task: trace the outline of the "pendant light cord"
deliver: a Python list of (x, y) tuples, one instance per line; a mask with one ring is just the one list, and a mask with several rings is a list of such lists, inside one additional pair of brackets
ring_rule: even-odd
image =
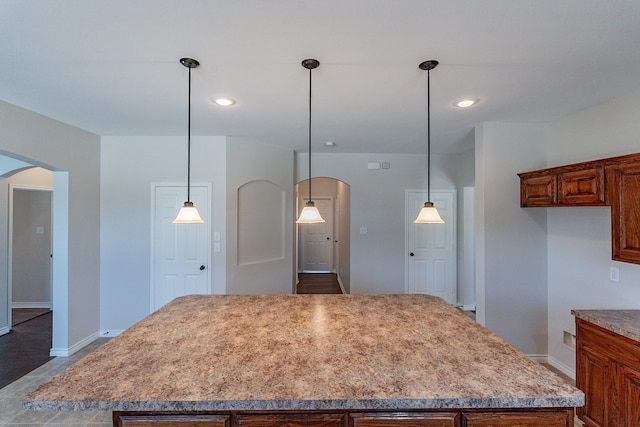
[(189, 67), (189, 77), (188, 100), (188, 166), (187, 189), (187, 202), (190, 202), (190, 173), (191, 165), (190, 167), (191, 147), (191, 67)]
[(312, 70), (310, 67), (309, 72), (309, 111), (308, 118), (309, 116), (308, 135), (308, 147), (309, 151), (308, 156), (309, 184), (308, 182), (309, 188), (309, 202), (312, 202), (311, 193), (311, 135), (312, 111), (312, 103), (311, 99), (312, 95)]
[(427, 155), (428, 169), (428, 173), (427, 180), (428, 184), (427, 188), (428, 192), (428, 202), (431, 202), (430, 195), (430, 180), (431, 172), (430, 149), (430, 116), (430, 70), (427, 70), (427, 130), (427, 146), (428, 150)]

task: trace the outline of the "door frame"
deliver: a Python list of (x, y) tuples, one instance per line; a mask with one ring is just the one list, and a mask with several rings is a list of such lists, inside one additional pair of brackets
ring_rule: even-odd
[[(156, 189), (160, 187), (178, 187), (187, 188), (187, 182), (152, 182), (150, 198), (151, 199), (150, 212), (150, 282), (149, 314), (154, 311), (155, 267), (155, 207)], [(212, 287), (212, 274), (211, 272), (213, 263), (212, 256), (212, 239), (211, 232), (212, 228), (211, 219), (213, 215), (211, 206), (212, 202), (212, 184), (209, 182), (192, 182), (190, 187), (202, 187), (206, 188), (207, 195), (209, 206), (207, 210), (210, 213), (208, 218), (203, 218), (206, 229), (207, 243), (207, 287), (208, 293), (211, 293)]]
[[(454, 278), (454, 305), (457, 304), (457, 264), (458, 260), (457, 247), (457, 189), (432, 190), (430, 191), (431, 195), (438, 194), (452, 194), (452, 207), (454, 220), (452, 237), (454, 266), (453, 270)], [(405, 271), (404, 292), (407, 293), (409, 292), (409, 236), (409, 231), (410, 223), (408, 219), (409, 217), (409, 195), (412, 193), (428, 193), (427, 189), (405, 189), (405, 238), (404, 247), (405, 251), (404, 256)]]
[[(45, 186), (9, 183), (8, 217), (8, 229), (7, 274), (7, 286), (8, 290), (7, 295), (8, 299), (7, 303), (8, 311), (7, 315), (9, 332), (12, 328), (12, 304), (13, 272), (12, 268), (13, 260), (13, 243), (14, 201), (14, 190), (37, 191), (49, 192), (51, 196), (51, 212), (49, 225), (51, 236), (50, 246), (49, 250), (51, 255), (53, 252), (53, 242), (54, 238), (53, 233), (53, 194), (54, 188)], [(53, 310), (53, 264), (50, 258), (49, 267), (49, 292), (49, 308)]]

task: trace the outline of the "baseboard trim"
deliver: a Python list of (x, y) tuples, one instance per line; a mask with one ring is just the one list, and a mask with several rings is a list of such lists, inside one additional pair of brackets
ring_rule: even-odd
[(553, 357), (552, 356), (548, 356), (548, 358), (547, 363), (548, 363), (555, 368), (559, 370), (566, 375), (570, 377), (574, 380), (576, 379), (576, 371), (568, 366), (559, 361)]
[(346, 294), (346, 292), (343, 284), (341, 279), (339, 275), (336, 275), (338, 283), (339, 283), (340, 288), (342, 292), (342, 294)]
[(576, 379), (576, 372), (572, 369), (566, 365), (559, 361), (553, 357), (548, 355), (531, 355), (530, 353), (529, 357), (535, 361), (539, 363), (544, 363), (548, 364), (557, 369), (564, 374), (568, 376), (574, 380)]
[(476, 305), (461, 305), (460, 308), (461, 310), (466, 311), (476, 311)]
[(10, 332), (10, 328), (7, 326), (0, 328), (0, 336), (1, 336)]
[(51, 302), (12, 302), (12, 308), (15, 309), (36, 308), (41, 309), (51, 309), (52, 305)]
[(109, 338), (110, 337), (115, 337), (125, 331), (123, 330), (101, 330), (100, 333), (100, 337), (105, 337)]
[(95, 332), (72, 346), (68, 348), (50, 348), (50, 356), (55, 357), (68, 357), (72, 355), (80, 350), (100, 337), (99, 332)]

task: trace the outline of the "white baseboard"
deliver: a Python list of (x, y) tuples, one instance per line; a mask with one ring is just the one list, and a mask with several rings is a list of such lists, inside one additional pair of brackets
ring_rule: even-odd
[(344, 286), (340, 277), (338, 276), (340, 275), (336, 275), (338, 283), (339, 283), (340, 288), (342, 292), (342, 294), (346, 294), (346, 292)]
[(576, 379), (576, 371), (551, 356), (548, 356), (548, 360), (547, 363), (548, 363), (555, 368), (559, 370), (566, 375), (570, 377), (574, 380)]
[(466, 311), (476, 311), (476, 305), (461, 305), (460, 308), (461, 310)]
[(1, 336), (10, 332), (10, 328), (7, 326), (0, 328), (0, 336)]
[(539, 363), (545, 363), (550, 365), (557, 369), (564, 374), (575, 380), (576, 376), (576, 372), (572, 369), (551, 356), (547, 355), (531, 355), (530, 353), (529, 357), (535, 361)]
[(55, 357), (68, 357), (72, 355), (94, 341), (100, 337), (99, 332), (96, 332), (68, 348), (50, 348), (50, 356)]
[(123, 330), (101, 330), (100, 333), (100, 337), (115, 337), (125, 331)]
[(51, 309), (52, 305), (51, 302), (12, 302), (12, 308), (15, 309), (32, 308), (36, 308)]

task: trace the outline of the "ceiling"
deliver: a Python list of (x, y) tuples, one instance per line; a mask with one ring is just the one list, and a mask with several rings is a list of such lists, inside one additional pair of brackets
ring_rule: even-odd
[[(178, 62), (181, 57), (194, 57), (202, 65), (192, 71), (192, 135), (225, 135), (247, 137), (307, 152), (308, 71), (299, 64), (306, 58), (317, 58), (321, 64), (313, 73), (313, 152), (425, 153), (426, 75), (417, 64), (431, 58), (441, 62), (431, 73), (432, 151), (458, 153), (472, 146), (473, 125), (485, 121), (546, 122), (640, 88), (640, 2), (633, 0), (161, 0), (0, 0), (0, 99), (100, 135), (186, 135), (188, 70)], [(451, 103), (469, 95), (481, 101), (470, 109), (458, 109)], [(224, 108), (214, 105), (209, 98), (221, 95), (236, 99), (235, 106)], [(324, 141), (335, 141), (336, 148), (323, 147)]]

